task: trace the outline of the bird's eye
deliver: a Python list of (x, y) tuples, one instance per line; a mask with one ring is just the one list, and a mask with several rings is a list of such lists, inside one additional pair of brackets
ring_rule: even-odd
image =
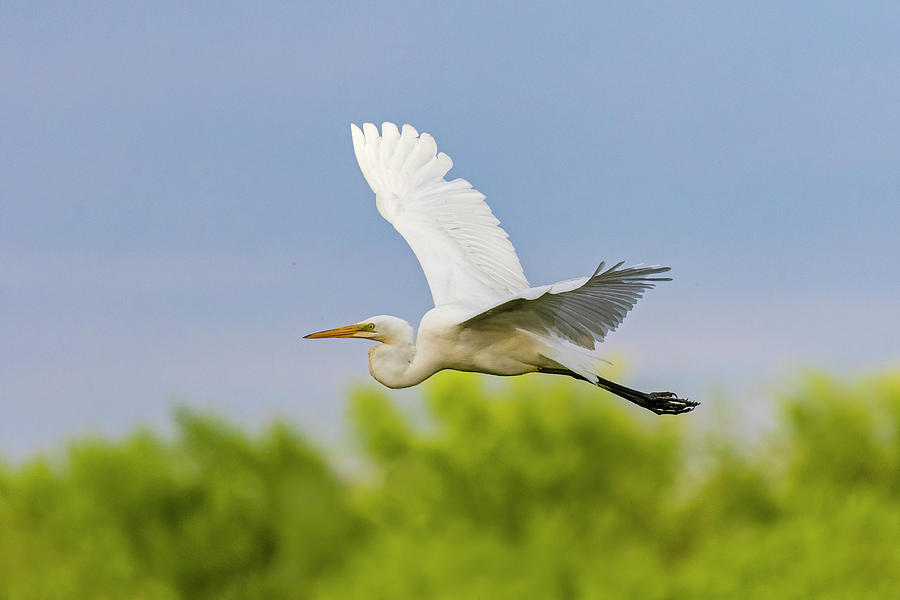
[(375, 328), (375, 324), (373, 323), (369, 323), (366, 325), (366, 329), (370, 331), (373, 331)]

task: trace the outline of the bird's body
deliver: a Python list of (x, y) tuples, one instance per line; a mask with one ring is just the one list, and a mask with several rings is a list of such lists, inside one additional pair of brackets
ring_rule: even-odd
[[(466, 313), (455, 307), (439, 307), (429, 311), (421, 318), (414, 345), (411, 338), (400, 336), (392, 337), (391, 342), (373, 346), (369, 352), (370, 372), (374, 378), (387, 387), (400, 388), (416, 385), (440, 370), (449, 369), (506, 376), (523, 374), (536, 371), (543, 366), (550, 367), (546, 360), (542, 359), (535, 339), (523, 332), (515, 330), (510, 332), (480, 332), (459, 326)], [(385, 317), (375, 317), (376, 323)]]
[(352, 124), (354, 150), (364, 176), (375, 193), (377, 210), (403, 235), (420, 261), (436, 306), (421, 318), (417, 335), (406, 321), (392, 316), (377, 316), (356, 324), (312, 334), (308, 338), (357, 337), (381, 342), (369, 350), (369, 369), (373, 377), (388, 388), (401, 388), (416, 385), (440, 370), (449, 369), (507, 376), (538, 372), (569, 375), (595, 384), (659, 414), (675, 414), (690, 411), (697, 403), (678, 398), (669, 392), (642, 393), (606, 380), (597, 373), (604, 361), (597, 353), (596, 344), (620, 323), (646, 289), (650, 289), (668, 267), (622, 267), (622, 262), (606, 270), (603, 262), (593, 275), (533, 288), (526, 279), (511, 242), (479, 192), (463, 179), (444, 180), (453, 163), (446, 154), (439, 153), (432, 137), (404, 124), (402, 132), (391, 123), (383, 124), (380, 137), (376, 126), (366, 123), (361, 130)]

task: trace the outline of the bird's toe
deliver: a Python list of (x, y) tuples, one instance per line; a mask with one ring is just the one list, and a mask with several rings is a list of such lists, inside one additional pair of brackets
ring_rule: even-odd
[(671, 414), (675, 415), (690, 412), (699, 404), (699, 402), (678, 398), (677, 395), (671, 392), (652, 392), (646, 395), (649, 397), (649, 404), (647, 408), (656, 414)]

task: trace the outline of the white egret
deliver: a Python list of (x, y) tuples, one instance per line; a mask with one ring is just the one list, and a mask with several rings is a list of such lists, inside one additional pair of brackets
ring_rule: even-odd
[(670, 270), (667, 266), (624, 266), (621, 262), (607, 269), (602, 262), (593, 275), (533, 288), (525, 277), (512, 243), (484, 200), (484, 196), (463, 179), (445, 180), (453, 161), (441, 151), (432, 136), (404, 124), (401, 131), (392, 123), (383, 123), (380, 136), (376, 126), (368, 122), (361, 128), (351, 125), (354, 150), (363, 175), (376, 196), (377, 211), (404, 237), (419, 260), (429, 285), (435, 306), (422, 317), (417, 334), (405, 320), (380, 314), (351, 325), (310, 334), (306, 338), (362, 338), (380, 342), (369, 350), (369, 371), (376, 380), (390, 388), (412, 387), (439, 371), (449, 369), (507, 376), (536, 372), (567, 375), (587, 381), (658, 414), (678, 414), (690, 411), (699, 403), (679, 398), (671, 392), (643, 393), (602, 378), (598, 372), (604, 360), (598, 355), (597, 344), (619, 325), (643, 293), (657, 282), (670, 279), (655, 276)]

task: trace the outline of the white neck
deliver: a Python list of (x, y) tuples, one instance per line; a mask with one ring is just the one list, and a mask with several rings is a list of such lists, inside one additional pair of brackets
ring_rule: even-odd
[(410, 340), (385, 342), (377, 345), (369, 349), (369, 369), (371, 374), (377, 381), (390, 388), (403, 388), (417, 385), (433, 374), (435, 370), (421, 360), (421, 356), (417, 361), (416, 347)]

